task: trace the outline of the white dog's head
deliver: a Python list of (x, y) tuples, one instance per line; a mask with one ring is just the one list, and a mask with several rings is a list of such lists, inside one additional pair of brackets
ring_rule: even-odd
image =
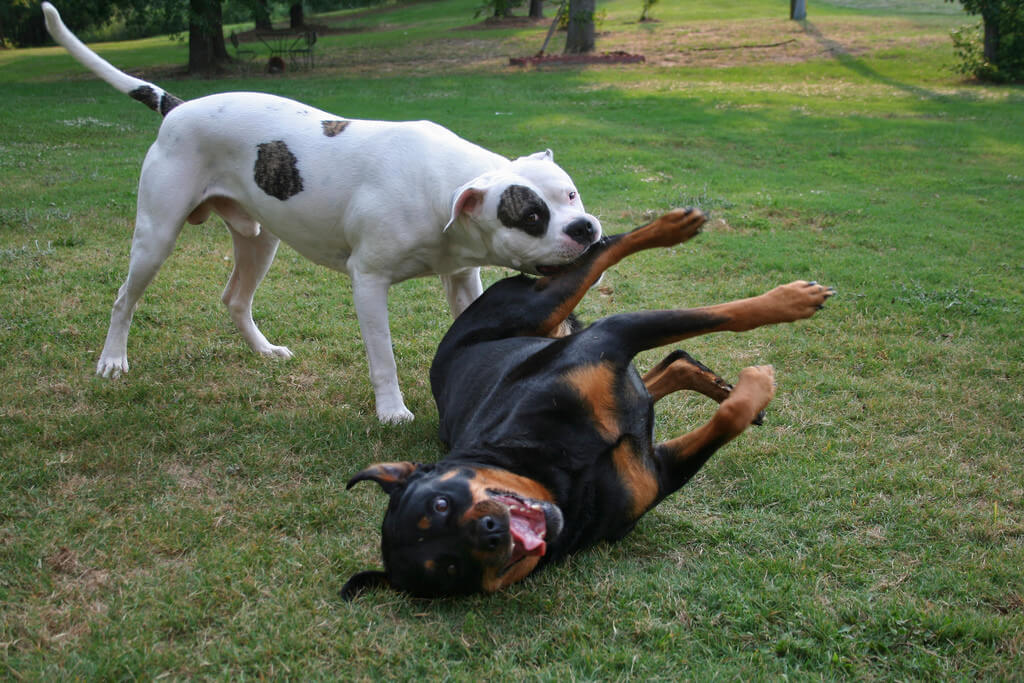
[(457, 189), (453, 194), (450, 220), (445, 229), (458, 219), (468, 220), (483, 228), (495, 265), (505, 265), (527, 273), (545, 275), (575, 260), (603, 235), (599, 220), (586, 212), (575, 186), (568, 174), (554, 162), (551, 150), (516, 159), (508, 168), (481, 175)]

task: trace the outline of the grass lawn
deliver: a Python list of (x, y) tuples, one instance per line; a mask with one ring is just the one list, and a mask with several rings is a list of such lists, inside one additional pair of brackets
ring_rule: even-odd
[[(688, 486), (647, 516), (623, 542), (582, 553), (501, 594), (430, 602), (381, 591), (341, 604), (336, 592), (353, 572), (376, 566), (384, 497), (370, 484), (345, 492), (346, 478), (372, 461), (440, 457), (426, 369), (450, 319), (436, 278), (411, 281), (393, 288), (390, 307), (400, 378), (415, 423), (385, 427), (377, 423), (348, 280), (283, 248), (256, 298), (256, 315), (267, 337), (297, 352), (287, 363), (250, 354), (218, 300), (231, 267), (231, 241), (217, 222), (187, 229), (139, 308), (128, 344), (132, 373), (114, 382), (93, 376), (115, 294), (126, 273), (139, 165), (160, 123), (155, 114), (93, 78), (57, 48), (0, 51), (0, 560), (0, 677), (29, 680), (195, 678), (711, 679), (719, 678), (1024, 678), (1024, 345), (1024, 88), (965, 84), (954, 72), (949, 28), (972, 21), (940, 0), (838, 0), (811, 4), (807, 23), (788, 22), (784, 2), (659, 2), (644, 25), (636, 0), (604, 1), (598, 47), (644, 53), (646, 65), (516, 70), (507, 59), (538, 51), (546, 25), (484, 27), (472, 15), (478, 0), (440, 0), (316, 18), (351, 30), (321, 37), (317, 70), (281, 76), (243, 73), (213, 81), (181, 76), (186, 46), (160, 38), (96, 46), (107, 58), (188, 98), (228, 89), (263, 89), (354, 118), (432, 119), (493, 150), (513, 157), (551, 147), (609, 233), (623, 231), (674, 206), (697, 205), (712, 215), (704, 235), (680, 247), (637, 255), (618, 266), (580, 306), (584, 319), (626, 310), (709, 304), (749, 296), (796, 278), (816, 279), (840, 290), (822, 313), (803, 324), (693, 340), (686, 349), (729, 378), (749, 364), (774, 363), (780, 386), (766, 422), (723, 449)], [(675, 395), (658, 404), (657, 432), (664, 439), (692, 429), (713, 412), (706, 400)], [(485, 285), (507, 274), (490, 268)], [(639, 358), (645, 368), (663, 352)]]

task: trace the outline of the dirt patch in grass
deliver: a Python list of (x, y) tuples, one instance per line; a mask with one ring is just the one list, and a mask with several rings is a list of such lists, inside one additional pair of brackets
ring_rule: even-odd
[(622, 51), (607, 52), (583, 54), (537, 55), (530, 57), (510, 58), (510, 64), (514, 66), (537, 66), (615, 64), (627, 64), (642, 63), (646, 60), (643, 55), (637, 55)]
[[(794, 64), (812, 60), (857, 57), (876, 52), (949, 43), (946, 34), (902, 18), (849, 17), (800, 23), (786, 20), (704, 21), (684, 26), (652, 22), (617, 25), (597, 35), (597, 54), (583, 65), (569, 58), (565, 68), (609, 66), (615, 68), (673, 67), (716, 68), (762, 65), (768, 63)], [(525, 16), (498, 20), (492, 19), (450, 30), (444, 38), (414, 41), (390, 47), (334, 46), (317, 45), (316, 68), (311, 72), (286, 73), (284, 77), (293, 77), (301, 73), (323, 74), (393, 75), (518, 70), (524, 66), (510, 66), (510, 60), (535, 58), (543, 43), (550, 20), (531, 20)], [(181, 65), (129, 70), (135, 75), (155, 82), (188, 77)], [(371, 28), (321, 23), (309, 26), (323, 36), (365, 31), (395, 30), (394, 24)], [(564, 31), (555, 34), (544, 55), (551, 59), (539, 65), (558, 67), (564, 40)], [(469, 34), (474, 29), (522, 28), (513, 36), (485, 38)], [(233, 76), (244, 67), (241, 63), (209, 76)], [(238, 34), (242, 41), (258, 41), (254, 30)], [(631, 55), (630, 64), (604, 55)], [(262, 63), (259, 69), (248, 69), (249, 76), (262, 71)]]
[[(588, 66), (600, 67), (603, 61), (613, 68), (677, 67), (714, 68), (762, 65), (766, 63), (792, 64), (821, 59), (854, 58), (878, 52), (923, 47), (949, 41), (943, 33), (901, 18), (847, 18), (801, 23), (786, 20), (712, 21), (683, 26), (657, 23), (619, 25), (600, 34), (597, 39), (598, 54), (625, 54), (643, 58), (643, 62), (628, 65), (601, 58)], [(412, 42), (391, 48), (344, 47), (318, 51), (316, 72), (387, 74), (520, 70), (523, 66), (511, 66), (509, 60), (536, 56), (546, 35), (546, 21), (537, 21), (533, 33), (521, 32), (514, 36), (490, 39), (466, 36), (467, 29), (509, 27), (508, 20), (484, 22), (451, 30), (444, 39)], [(556, 33), (545, 54), (559, 58), (565, 34)], [(569, 63), (565, 68), (578, 68), (582, 65)]]
[(875, 19), (846, 19), (801, 23), (784, 20), (753, 20), (745, 22), (703, 22), (689, 26), (660, 26), (655, 30), (619, 31), (607, 34), (601, 42), (600, 47), (645, 55), (648, 64), (659, 66), (728, 67), (771, 63), (793, 63), (844, 56), (858, 57), (871, 52), (899, 47), (921, 46), (947, 40), (932, 30), (916, 29), (911, 22), (892, 19), (883, 23)]
[(489, 17), (479, 23), (460, 27), (455, 30), (507, 29), (510, 28), (549, 27), (554, 17), (534, 18), (523, 16), (512, 16), (510, 17)]

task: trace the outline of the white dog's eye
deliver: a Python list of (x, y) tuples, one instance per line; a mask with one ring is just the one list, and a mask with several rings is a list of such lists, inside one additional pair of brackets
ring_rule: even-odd
[(577, 196), (577, 192), (573, 191), (568, 192), (569, 200), (571, 202), (575, 200)]
[(526, 218), (526, 222), (529, 224), (536, 224), (540, 222), (540, 215), (537, 213), (530, 213)]

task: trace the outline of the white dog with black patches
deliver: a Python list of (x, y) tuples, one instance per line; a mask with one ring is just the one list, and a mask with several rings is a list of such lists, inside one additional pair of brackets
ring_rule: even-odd
[(378, 416), (384, 423), (412, 420), (399, 389), (388, 321), (387, 292), (392, 283), (433, 273), (440, 274), (453, 317), (481, 294), (480, 265), (501, 265), (536, 274), (572, 262), (602, 235), (599, 221), (585, 210), (571, 178), (554, 162), (550, 150), (512, 161), (465, 140), (431, 121), (391, 122), (345, 119), (285, 98), (250, 92), (222, 93), (183, 102), (157, 86), (121, 72), (86, 47), (64, 26), (55, 7), (42, 3), (49, 34), (77, 60), (116, 89), (150, 106), (165, 118), (143, 162), (128, 275), (116, 299), (96, 374), (112, 378), (128, 371), (127, 339), (133, 313), (144, 291), (170, 253), (185, 222), (200, 224), (215, 212), (226, 222), (234, 244), (234, 268), (221, 298), (249, 346), (260, 354), (289, 358), (293, 352), (268, 341), (252, 320), (252, 299), (282, 239), (311, 261), (351, 275), (356, 312), (366, 350)]

